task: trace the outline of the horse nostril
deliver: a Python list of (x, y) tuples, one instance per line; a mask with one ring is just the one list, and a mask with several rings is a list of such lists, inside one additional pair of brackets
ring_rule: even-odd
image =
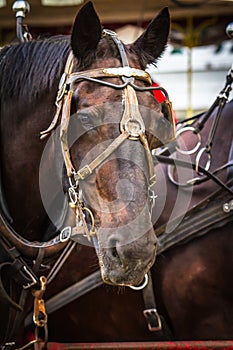
[(114, 259), (118, 259), (120, 262), (120, 256), (119, 256), (117, 247), (119, 243), (117, 239), (115, 238), (111, 238), (109, 241), (109, 250), (111, 255)]
[(112, 247), (111, 250), (112, 256), (115, 258), (119, 258), (119, 257), (116, 247)]

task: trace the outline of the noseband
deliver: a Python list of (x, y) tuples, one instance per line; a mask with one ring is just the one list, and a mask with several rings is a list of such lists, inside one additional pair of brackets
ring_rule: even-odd
[[(62, 152), (66, 169), (70, 184), (69, 193), (72, 206), (78, 206), (79, 215), (83, 210), (88, 210), (89, 214), (91, 213), (89, 209), (83, 206), (77, 192), (80, 180), (84, 180), (118, 148), (124, 141), (128, 139), (137, 141), (138, 140), (143, 144), (147, 157), (149, 173), (148, 186), (148, 190), (151, 191), (151, 187), (155, 184), (155, 179), (153, 159), (150, 150), (145, 130), (145, 125), (139, 109), (136, 91), (162, 90), (166, 96), (168, 107), (171, 108), (167, 92), (162, 88), (151, 87), (152, 81), (149, 73), (143, 70), (132, 68), (129, 65), (126, 53), (123, 45), (117, 37), (115, 32), (108, 30), (104, 30), (103, 35), (111, 38), (117, 46), (121, 57), (122, 67), (114, 68), (100, 68), (79, 72), (73, 72), (74, 62), (74, 58), (72, 52), (69, 54), (63, 75), (62, 76), (59, 85), (56, 102), (57, 110), (53, 120), (49, 128), (41, 133), (41, 138), (46, 137), (55, 127), (61, 113), (60, 137)], [(94, 82), (111, 88), (123, 90), (124, 111), (120, 124), (120, 135), (100, 154), (90, 163), (85, 165), (81, 169), (76, 170), (71, 160), (67, 137), (71, 111), (71, 102), (75, 87), (78, 83), (84, 80)], [(123, 84), (115, 84), (103, 80), (103, 78), (116, 77), (121, 79)], [(142, 87), (135, 84), (135, 80), (139, 80), (148, 84), (148, 86)], [(94, 218), (92, 214), (92, 224), (91, 235), (95, 235), (94, 222)], [(174, 127), (169, 136), (169, 141), (174, 138)], [(82, 222), (84, 217), (79, 217)], [(86, 235), (90, 238), (90, 233)], [(155, 198), (154, 193), (151, 197)]]

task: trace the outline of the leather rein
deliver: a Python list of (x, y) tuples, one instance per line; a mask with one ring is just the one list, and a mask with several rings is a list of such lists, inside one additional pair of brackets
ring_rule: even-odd
[[(191, 149), (181, 149), (176, 142), (169, 145), (156, 154), (154, 160), (163, 163), (168, 164), (168, 177), (171, 182), (177, 186), (188, 187), (200, 184), (210, 179), (226, 192), (232, 195), (233, 191), (231, 187), (227, 185), (216, 176), (218, 173), (226, 169), (230, 169), (229, 174), (231, 173), (233, 165), (233, 160), (231, 155), (227, 163), (212, 172), (209, 171), (212, 159), (212, 153), (211, 153), (215, 135), (222, 113), (224, 106), (228, 102), (230, 93), (232, 89), (233, 75), (233, 66), (232, 66), (226, 76), (226, 80), (224, 88), (220, 92), (215, 100), (207, 112), (188, 119), (178, 122), (178, 129), (176, 135), (177, 139), (182, 133), (191, 132), (191, 134), (196, 135), (197, 140), (195, 146)], [(188, 168), (191, 166), (198, 176), (189, 180), (184, 183), (181, 183), (175, 179), (174, 174), (175, 166), (180, 166), (184, 168)], [(216, 109), (216, 114), (213, 120), (205, 146), (201, 148), (201, 138), (200, 131), (202, 130), (214, 111)], [(168, 156), (172, 155), (176, 151), (185, 155), (192, 155), (196, 154), (195, 163), (188, 162)], [(207, 160), (204, 166), (200, 166), (200, 161), (204, 154), (207, 156)], [(198, 120), (194, 123), (190, 124), (189, 122), (194, 119)], [(233, 144), (232, 144), (230, 153), (232, 152)]]

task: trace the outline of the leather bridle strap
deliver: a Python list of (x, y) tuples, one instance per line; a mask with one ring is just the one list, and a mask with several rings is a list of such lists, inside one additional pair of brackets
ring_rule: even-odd
[[(59, 85), (59, 89), (56, 103), (58, 108), (55, 116), (49, 128), (41, 133), (43, 137), (54, 128), (54, 126), (62, 109), (62, 113), (60, 131), (61, 146), (68, 177), (75, 176), (75, 180), (83, 180), (88, 176), (128, 138), (130, 139), (143, 141), (142, 142), (146, 150), (149, 167), (149, 179), (154, 178), (153, 160), (149, 151), (149, 148), (145, 133), (145, 126), (141, 115), (139, 111), (137, 97), (133, 87), (128, 85), (136, 79), (142, 80), (150, 84), (151, 80), (148, 73), (138, 69), (129, 68), (127, 58), (123, 46), (119, 48), (120, 42), (113, 34), (112, 38), (117, 44), (120, 51), (124, 66), (116, 68), (98, 69), (82, 72), (70, 73), (70, 70), (72, 70), (73, 64), (71, 64), (71, 54), (69, 55), (64, 74)], [(112, 142), (106, 150), (94, 159), (91, 163), (86, 165), (81, 169), (76, 171), (71, 161), (67, 137), (70, 118), (72, 95), (73, 97), (74, 85), (75, 85), (82, 80), (92, 80), (102, 85), (114, 87), (118, 87), (118, 85), (114, 84), (109, 85), (108, 82), (101, 80), (102, 77), (121, 77), (124, 82), (123, 84), (119, 85), (119, 88), (124, 89), (125, 99), (125, 107), (123, 116), (120, 125), (121, 134)]]
[[(92, 173), (94, 169), (95, 169), (117, 149), (127, 138), (135, 140), (140, 139), (145, 149), (148, 161), (149, 173), (149, 182), (150, 186), (154, 178), (154, 167), (153, 160), (145, 133), (145, 128), (143, 120), (139, 111), (138, 106), (137, 98), (135, 92), (131, 86), (127, 86), (125, 93), (126, 97), (126, 101), (124, 113), (120, 125), (121, 133), (107, 148), (88, 165), (86, 165), (74, 174), (76, 180), (83, 180)], [(68, 160), (66, 166), (70, 174), (72, 170), (72, 166)], [(133, 115), (132, 119), (128, 118)], [(135, 126), (137, 130), (135, 132)]]
[(104, 36), (109, 35), (115, 43), (119, 51), (121, 57), (122, 65), (125, 66), (129, 66), (128, 60), (126, 54), (124, 47), (122, 43), (118, 38), (116, 33), (115, 32), (108, 29), (104, 29), (102, 35)]
[(62, 115), (60, 129), (60, 135), (61, 147), (64, 160), (68, 176), (71, 177), (75, 170), (71, 161), (70, 156), (68, 142), (67, 138), (68, 126), (69, 128), (70, 114), (71, 102), (73, 94), (73, 90), (69, 90), (69, 91), (65, 97), (62, 110)]
[(129, 135), (127, 131), (125, 131), (119, 135), (107, 148), (88, 165), (86, 165), (74, 174), (75, 179), (82, 180), (83, 180), (89, 176), (100, 164), (104, 162), (104, 160), (108, 158), (125, 140), (129, 137)]
[(68, 56), (64, 70), (64, 72), (60, 80), (59, 85), (58, 91), (55, 104), (56, 104), (57, 109), (53, 119), (51, 123), (47, 129), (41, 132), (40, 133), (41, 137), (40, 138), (42, 139), (48, 136), (51, 131), (56, 127), (61, 111), (63, 104), (63, 98), (66, 92), (67, 85), (65, 84), (67, 77), (71, 73), (73, 69), (74, 61), (72, 52), (70, 52)]

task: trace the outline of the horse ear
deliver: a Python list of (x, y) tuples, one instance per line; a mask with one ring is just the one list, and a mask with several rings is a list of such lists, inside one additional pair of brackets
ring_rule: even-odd
[(101, 38), (102, 31), (102, 27), (99, 18), (94, 9), (92, 2), (89, 2), (83, 6), (77, 15), (74, 23), (72, 32), (71, 37), (71, 47), (76, 58), (77, 58), (83, 62), (81, 63), (85, 63), (86, 58), (89, 62), (94, 57), (94, 53)]
[(168, 7), (164, 7), (159, 13), (151, 22), (147, 28), (137, 40), (132, 44), (131, 43), (131, 48), (135, 51), (142, 60), (143, 65), (146, 66), (146, 65), (156, 61), (161, 55), (165, 49), (167, 44), (170, 27), (170, 17)]

